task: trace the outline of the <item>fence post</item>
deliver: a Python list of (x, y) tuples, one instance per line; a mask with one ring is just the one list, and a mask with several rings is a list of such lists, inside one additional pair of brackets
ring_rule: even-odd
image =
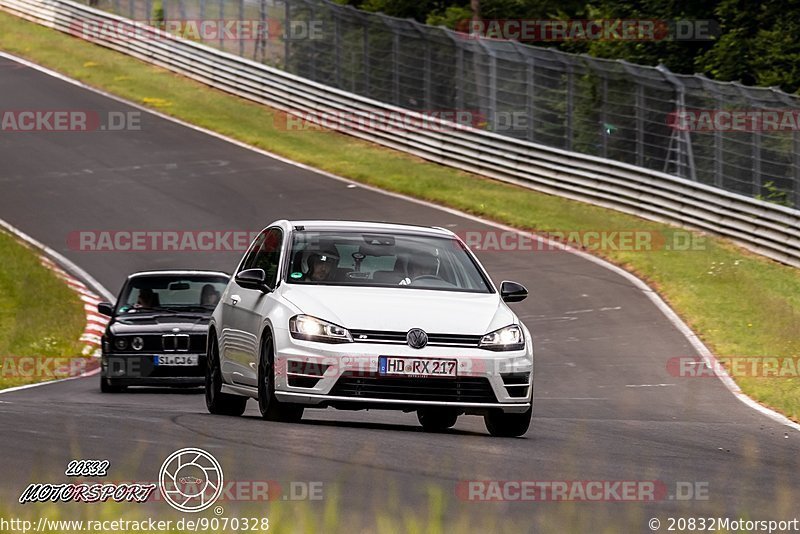
[(644, 153), (645, 149), (644, 142), (644, 133), (645, 129), (644, 120), (644, 109), (645, 104), (644, 99), (644, 89), (641, 83), (636, 83), (636, 108), (635, 112), (636, 118), (636, 164), (639, 166), (644, 166)]
[(758, 197), (762, 192), (762, 180), (761, 149), (761, 133), (757, 128), (753, 133), (752, 155), (753, 159), (753, 196)]
[(392, 75), (392, 93), (394, 105), (398, 106), (400, 105), (399, 74), (400, 69), (399, 60), (399, 35), (395, 28), (391, 28), (392, 34), (392, 64), (393, 68)]
[[(608, 79), (604, 72), (601, 74), (602, 82), (601, 86), (602, 88), (602, 101), (600, 106), (601, 120), (602, 155), (604, 158), (608, 157), (608, 133), (606, 129), (607, 119), (608, 88)], [(637, 122), (637, 130), (638, 128), (638, 120)], [(637, 142), (638, 140), (638, 134), (637, 136)]]
[(573, 67), (571, 63), (566, 63), (567, 84), (566, 99), (566, 115), (565, 150), (572, 150), (573, 132), (573, 98), (574, 84)]
[[(689, 131), (672, 129), (670, 144), (665, 160), (664, 171), (667, 172), (672, 152), (673, 141), (675, 141), (676, 149), (676, 172), (678, 176), (687, 177), (683, 170), (685, 166), (688, 170), (688, 178), (694, 181), (697, 180), (691, 141), (691, 136)], [(675, 113), (684, 113), (685, 109), (685, 86), (665, 65), (661, 64), (655, 67), (674, 88), (676, 92), (676, 108)]]
[(363, 25), (363, 55), (364, 59), (363, 64), (364, 93), (366, 96), (370, 96), (370, 88), (371, 84), (370, 79), (370, 69), (369, 56), (370, 52), (369, 41), (369, 24), (362, 19)]
[[(292, 37), (291, 34), (291, 7), (290, 0), (284, 0), (284, 20), (283, 29), (284, 51), (284, 69), (289, 71), (290, 57), (290, 49)], [(310, 32), (310, 22), (307, 31)]]
[(794, 207), (800, 210), (800, 131), (794, 129), (793, 136), (793, 142), (794, 146), (793, 153), (793, 165), (794, 169), (793, 184)]
[[(244, 20), (244, 0), (239, 0), (238, 12), (238, 16), (240, 23)], [(245, 54), (244, 49), (244, 41), (241, 37), (238, 39), (239, 45), (239, 56), (243, 58)]]

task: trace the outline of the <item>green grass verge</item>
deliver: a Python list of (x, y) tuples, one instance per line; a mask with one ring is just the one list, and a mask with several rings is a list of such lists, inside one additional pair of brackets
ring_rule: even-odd
[(70, 366), (63, 358), (80, 357), (81, 346), (79, 340), (85, 325), (85, 316), (82, 302), (68, 286), (40, 263), (38, 254), (19, 242), (7, 233), (0, 231), (0, 327), (0, 361), (2, 368), (0, 375), (0, 389), (45, 380), (49, 380), (68, 373)]
[[(275, 124), (276, 111), (227, 94), (115, 52), (5, 14), (0, 14), (0, 47), (99, 88), (249, 144), (358, 181), (455, 208), (525, 229), (540, 230), (598, 231), (633, 230), (670, 234), (673, 228), (631, 216), (485, 179), (372, 145), (344, 135), (323, 131), (285, 131)], [(719, 356), (767, 356), (787, 357), (800, 355), (800, 270), (787, 267), (747, 252), (720, 238), (705, 238), (705, 249), (689, 251), (657, 250), (646, 252), (604, 250), (597, 253), (633, 272), (649, 282)], [(740, 378), (736, 378), (746, 393), (800, 421), (800, 378)]]

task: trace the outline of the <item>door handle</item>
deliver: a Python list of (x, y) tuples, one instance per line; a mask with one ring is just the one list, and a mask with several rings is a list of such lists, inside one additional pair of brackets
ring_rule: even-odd
[(234, 306), (238, 304), (239, 303), (241, 299), (239, 295), (231, 295), (231, 301)]

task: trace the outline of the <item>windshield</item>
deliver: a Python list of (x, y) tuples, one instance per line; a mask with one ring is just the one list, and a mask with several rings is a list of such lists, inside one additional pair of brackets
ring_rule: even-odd
[(130, 279), (118, 304), (118, 313), (132, 313), (151, 310), (194, 311), (204, 312), (213, 310), (226, 286), (228, 279), (222, 276), (202, 275), (158, 275), (154, 276), (139, 276)]
[(491, 293), (492, 289), (485, 275), (468, 253), (461, 242), (452, 238), (382, 233), (310, 231), (298, 231), (293, 234), (293, 240), (285, 280), (291, 284), (372, 286)]

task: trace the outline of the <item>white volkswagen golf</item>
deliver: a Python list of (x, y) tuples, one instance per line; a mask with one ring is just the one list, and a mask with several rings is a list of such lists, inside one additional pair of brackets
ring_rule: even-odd
[(505, 303), (522, 301), (528, 291), (516, 282), (504, 281), (498, 290), (469, 248), (452, 232), (440, 228), (365, 222), (280, 220), (263, 230), (245, 253), (211, 317), (207, 345), (206, 404), (212, 414), (242, 415), (248, 398), (257, 399), (262, 416), (269, 420), (298, 421), (306, 407), (352, 409), (390, 409), (416, 413), (424, 430), (441, 431), (453, 426), (461, 414), (483, 415), (488, 431), (495, 436), (522, 436), (529, 429), (533, 404), (533, 346), (530, 333)]

